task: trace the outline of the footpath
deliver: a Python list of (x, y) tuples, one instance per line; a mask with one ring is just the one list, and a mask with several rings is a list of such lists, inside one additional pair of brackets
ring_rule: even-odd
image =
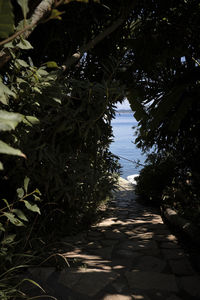
[(36, 299), (79, 300), (200, 300), (200, 277), (195, 271), (190, 263), (188, 256), (180, 246), (177, 239), (163, 222), (159, 213), (156, 209), (144, 206), (135, 201), (134, 197), (133, 185), (120, 177), (118, 190), (115, 193), (115, 200), (112, 201), (101, 222), (93, 226), (90, 231), (82, 233), (73, 237), (67, 237), (62, 240), (63, 246), (61, 253), (66, 260), (66, 265), (60, 270), (54, 267), (45, 267), (29, 268), (27, 276), (40, 283), (47, 293), (55, 298), (44, 296)]

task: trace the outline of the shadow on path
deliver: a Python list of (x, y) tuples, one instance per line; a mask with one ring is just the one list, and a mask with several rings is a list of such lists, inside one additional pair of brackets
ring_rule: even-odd
[(67, 237), (62, 240), (63, 247), (60, 253), (66, 258), (69, 265), (60, 270), (56, 270), (56, 268), (35, 268), (29, 269), (29, 276), (31, 273), (32, 278), (42, 285), (47, 292), (60, 300), (135, 300), (195, 300), (200, 299), (200, 278), (193, 269), (184, 251), (179, 245), (175, 236), (171, 234), (167, 227), (163, 222), (159, 213), (155, 208), (145, 207), (135, 201), (133, 186), (125, 180), (119, 179), (119, 189), (115, 192), (115, 201), (112, 201), (108, 210), (108, 216), (88, 231), (71, 238)]

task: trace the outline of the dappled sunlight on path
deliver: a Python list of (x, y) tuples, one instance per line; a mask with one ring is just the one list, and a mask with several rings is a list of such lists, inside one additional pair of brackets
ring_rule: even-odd
[(63, 239), (63, 247), (61, 253), (66, 258), (69, 265), (60, 270), (53, 268), (41, 268), (29, 269), (29, 273), (31, 273), (33, 278), (43, 286), (49, 294), (55, 296), (59, 300), (132, 300), (181, 300), (192, 299), (196, 300), (200, 298), (200, 279), (193, 269), (187, 257), (187, 255), (179, 245), (176, 237), (172, 234), (163, 222), (159, 212), (154, 208), (146, 207), (136, 202), (134, 196), (133, 186), (124, 179), (119, 179), (119, 188), (115, 193), (115, 200), (112, 201), (104, 219), (99, 223), (92, 227), (90, 231), (79, 234), (73, 237), (67, 237)]

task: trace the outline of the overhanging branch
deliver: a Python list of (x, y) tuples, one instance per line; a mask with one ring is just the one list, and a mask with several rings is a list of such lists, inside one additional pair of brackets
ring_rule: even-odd
[[(35, 9), (31, 18), (31, 23), (27, 27), (20, 31), (15, 33), (11, 37), (6, 40), (1, 42), (0, 45), (3, 45), (8, 42), (11, 41), (17, 37), (22, 34), (25, 39), (30, 35), (32, 31), (43, 18), (46, 14), (46, 13), (50, 11), (53, 4), (54, 4), (55, 0), (42, 0), (40, 4)], [(11, 56), (7, 50), (4, 50), (0, 51), (0, 69), (10, 60)]]
[(80, 48), (80, 50), (75, 53), (70, 57), (66, 60), (62, 66), (62, 70), (65, 72), (66, 71), (74, 64), (79, 61), (84, 54), (85, 53), (94, 47), (106, 37), (108, 36), (118, 28), (124, 21), (124, 19), (123, 18), (119, 18), (116, 22), (114, 22), (111, 26), (107, 28), (102, 32), (97, 35), (94, 39), (90, 41), (85, 45)]

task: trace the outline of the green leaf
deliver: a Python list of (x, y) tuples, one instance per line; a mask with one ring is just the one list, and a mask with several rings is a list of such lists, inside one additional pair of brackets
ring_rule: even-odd
[(37, 117), (29, 116), (25, 116), (24, 121), (23, 119), (23, 123), (24, 123), (30, 126), (35, 125), (40, 123), (39, 119), (35, 118)]
[(7, 236), (3, 239), (2, 244), (6, 245), (12, 243), (14, 240), (16, 236), (16, 234), (12, 234)]
[(49, 68), (59, 68), (59, 67), (55, 61), (50, 61), (46, 63), (46, 66)]
[(3, 202), (4, 200), (4, 202), (9, 210), (10, 210), (10, 206), (7, 200), (6, 199), (2, 199)]
[(24, 18), (25, 20), (27, 16), (27, 14), (29, 11), (28, 4), (28, 0), (17, 0), (18, 4), (21, 6)]
[(16, 96), (14, 92), (12, 92), (0, 79), (0, 103), (1, 101), (4, 105), (8, 105), (9, 101), (9, 96), (13, 96), (14, 97)]
[(17, 191), (18, 197), (19, 199), (23, 198), (24, 194), (24, 192), (23, 188), (18, 188)]
[(24, 221), (28, 221), (28, 220), (24, 213), (22, 213), (24, 212), (18, 209), (13, 209), (12, 212), (16, 214), (18, 218)]
[(5, 38), (10, 37), (8, 36), (14, 32), (14, 18), (12, 9), (12, 5), (10, 0), (0, 0), (0, 38), (4, 39)]
[(33, 195), (35, 201), (39, 201), (40, 202), (41, 201), (40, 197), (39, 197), (35, 195)]
[(14, 47), (12, 40), (11, 42), (4, 44), (4, 48), (15, 48), (15, 45)]
[(15, 46), (23, 50), (26, 50), (33, 49), (33, 48), (29, 41), (22, 39), (21, 38), (20, 42)]
[(30, 66), (25, 62), (25, 61), (20, 59), (16, 59), (16, 61), (15, 62), (19, 65), (26, 68)]
[(14, 130), (16, 127), (23, 119), (24, 118), (22, 114), (10, 112), (4, 110), (0, 110), (0, 129), (1, 131), (5, 131)]
[(4, 212), (4, 216), (6, 216), (9, 221), (16, 226), (20, 226), (18, 227), (23, 226), (24, 226), (23, 222), (22, 222), (17, 218), (15, 217), (13, 213), (10, 213)]
[(41, 76), (46, 76), (50, 74), (45, 70), (43, 68), (39, 68), (37, 71), (37, 73)]
[(41, 90), (37, 87), (33, 87), (33, 90), (40, 94), (42, 94)]
[(40, 211), (39, 207), (37, 205), (25, 200), (24, 201), (25, 205), (27, 209), (31, 211), (36, 212), (39, 214), (41, 214)]
[(2, 162), (0, 162), (0, 170), (3, 170), (4, 168)]
[(5, 233), (5, 228), (4, 228), (2, 223), (0, 223), (0, 231), (4, 231)]
[[(30, 282), (31, 283), (39, 288), (45, 293), (46, 293), (44, 289), (36, 282), (28, 278), (23, 279), (20, 283), (21, 284), (26, 281)], [(50, 296), (49, 298), (57, 300), (56, 299), (56, 298)], [(34, 298), (36, 299), (35, 296)]]
[(26, 192), (27, 193), (29, 182), (30, 182), (30, 178), (26, 177), (25, 176), (24, 183), (24, 188)]
[(49, 18), (47, 19), (55, 19), (62, 20), (61, 15), (65, 13), (66, 12), (60, 12), (60, 11), (56, 9), (52, 9), (51, 12), (51, 14)]
[(34, 193), (36, 193), (40, 195), (42, 195), (40, 191), (37, 189), (35, 189)]
[(18, 149), (16, 149), (10, 146), (4, 142), (0, 140), (0, 153), (4, 154), (13, 155), (20, 156), (26, 158), (25, 154), (24, 154)]

